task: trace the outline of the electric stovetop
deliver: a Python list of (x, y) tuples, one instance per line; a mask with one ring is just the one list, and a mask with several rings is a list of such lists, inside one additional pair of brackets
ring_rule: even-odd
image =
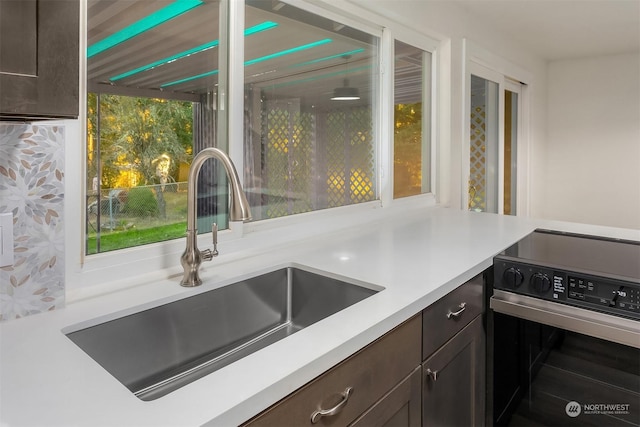
[(640, 283), (640, 241), (625, 240), (547, 230), (537, 229), (501, 253), (498, 258), (535, 265), (585, 273), (614, 279)]

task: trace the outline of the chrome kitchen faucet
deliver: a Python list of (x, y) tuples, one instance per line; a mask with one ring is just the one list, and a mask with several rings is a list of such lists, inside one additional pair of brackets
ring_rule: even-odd
[(214, 251), (208, 249), (201, 251), (197, 248), (197, 229), (196, 225), (197, 205), (197, 180), (201, 167), (208, 158), (215, 158), (222, 163), (229, 179), (230, 195), (229, 217), (230, 221), (246, 221), (251, 219), (250, 207), (242, 188), (235, 166), (227, 154), (217, 148), (204, 148), (197, 154), (190, 167), (188, 177), (188, 202), (186, 248), (181, 257), (181, 264), (184, 270), (181, 286), (190, 287), (198, 286), (202, 283), (198, 273), (199, 267), (202, 261), (210, 261), (213, 257), (218, 255), (217, 248), (217, 225), (213, 224), (212, 230), (214, 246)]

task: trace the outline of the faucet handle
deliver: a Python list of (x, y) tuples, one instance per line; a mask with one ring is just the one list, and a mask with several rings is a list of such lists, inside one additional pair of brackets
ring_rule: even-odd
[(217, 237), (218, 227), (216, 223), (213, 223), (212, 228), (213, 250), (207, 249), (200, 251), (200, 256), (203, 261), (211, 261), (213, 257), (218, 257), (219, 253), (217, 249)]
[(213, 247), (213, 251), (212, 251), (210, 256), (215, 257), (219, 255), (219, 253), (217, 249), (217, 238), (218, 228), (217, 223), (213, 223), (212, 226), (212, 233)]
[(214, 255), (211, 249), (206, 249), (201, 251), (200, 252), (200, 256), (202, 261), (211, 261)]

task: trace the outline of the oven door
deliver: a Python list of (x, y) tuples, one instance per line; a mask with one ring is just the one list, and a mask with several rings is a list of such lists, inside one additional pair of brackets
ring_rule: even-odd
[(640, 426), (640, 322), (499, 290), (495, 290), (490, 302), (489, 322), (490, 369), (493, 373), (492, 390), (493, 425), (587, 426)]

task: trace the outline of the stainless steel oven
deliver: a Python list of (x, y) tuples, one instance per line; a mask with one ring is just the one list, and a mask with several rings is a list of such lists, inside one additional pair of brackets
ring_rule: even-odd
[(491, 405), (489, 423), (496, 425), (525, 426), (640, 426), (640, 242), (542, 230), (536, 230), (495, 257), (493, 264), (493, 284), (489, 302), (489, 370), (492, 380), (489, 388)]

